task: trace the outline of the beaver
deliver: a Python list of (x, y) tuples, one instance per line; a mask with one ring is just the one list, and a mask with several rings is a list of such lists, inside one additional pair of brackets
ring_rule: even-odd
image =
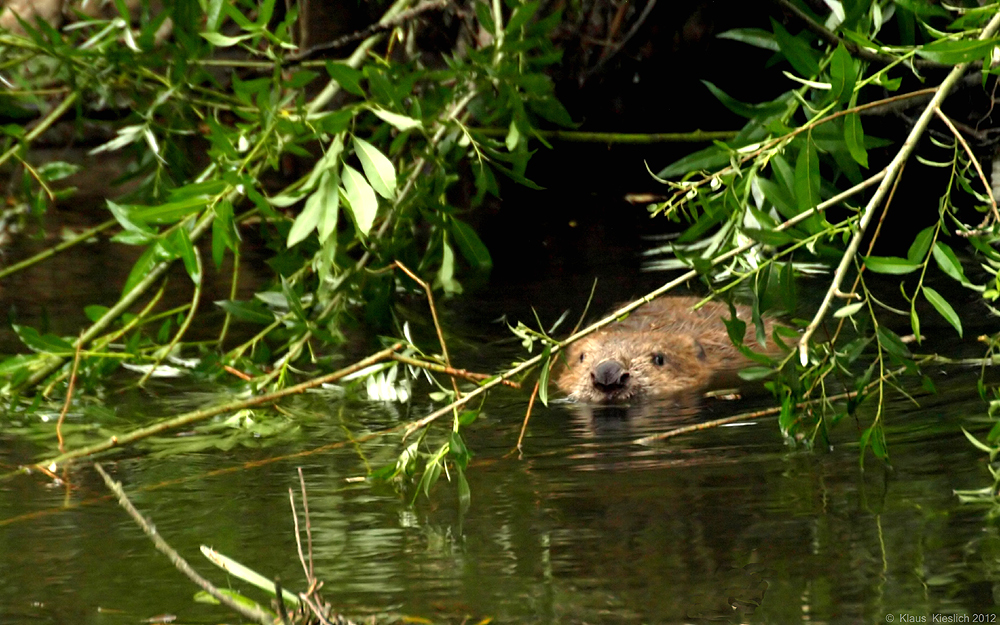
[[(731, 316), (729, 306), (712, 300), (696, 310), (691, 309), (701, 300), (695, 297), (678, 296), (658, 299), (634, 311), (624, 321), (611, 325), (572, 344), (567, 351), (567, 364), (557, 380), (557, 386), (573, 400), (594, 403), (624, 402), (642, 396), (659, 396), (701, 391), (736, 381), (737, 371), (751, 362), (733, 346), (722, 320)], [(747, 323), (745, 344), (757, 347), (750, 308), (737, 304), (737, 316)], [(772, 321), (765, 320), (765, 333), (770, 336)], [(776, 354), (776, 346), (771, 342), (764, 351)]]

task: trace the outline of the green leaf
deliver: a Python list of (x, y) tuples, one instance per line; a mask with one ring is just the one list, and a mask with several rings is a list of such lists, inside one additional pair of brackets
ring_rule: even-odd
[[(771, 23), (776, 40), (782, 53), (795, 70), (803, 77), (812, 78), (819, 74), (819, 65), (817, 54), (801, 36), (793, 36), (778, 22), (772, 18)], [(807, 37), (809, 31), (803, 31)]]
[(707, 170), (711, 171), (726, 165), (730, 162), (730, 151), (718, 145), (713, 145), (677, 160), (656, 174), (656, 178), (665, 179), (677, 177), (694, 171)]
[(73, 354), (75, 350), (70, 343), (56, 336), (49, 334), (41, 335), (35, 328), (13, 324), (11, 326), (22, 342), (26, 346), (33, 351), (40, 353), (67, 355)]
[(865, 302), (856, 302), (842, 307), (833, 313), (834, 318), (840, 318), (852, 316), (862, 308), (865, 304)]
[(324, 203), (317, 228), (320, 242), (324, 243), (329, 239), (330, 235), (336, 231), (338, 220), (340, 196), (340, 175), (334, 168), (327, 172), (327, 178), (321, 181), (316, 193), (323, 193)]
[(918, 233), (915, 237), (907, 253), (907, 259), (912, 262), (920, 262), (925, 258), (929, 250), (936, 228), (935, 226), (929, 226)]
[(396, 171), (391, 161), (374, 146), (361, 138), (353, 137), (355, 150), (367, 178), (375, 192), (387, 199), (391, 199), (395, 196), (396, 188)]
[[(209, 547), (202, 545), (200, 548), (203, 555), (214, 564), (228, 573), (273, 595), (275, 594), (275, 583), (273, 579), (269, 579), (240, 563), (220, 553)], [(282, 590), (282, 599), (290, 606), (296, 606), (300, 605), (300, 599), (292, 593), (286, 590)]]
[(802, 212), (816, 206), (821, 202), (819, 193), (820, 183), (819, 162), (817, 150), (813, 142), (807, 138), (805, 145), (800, 149), (795, 170), (795, 191), (798, 210)]
[(306, 238), (318, 225), (324, 205), (326, 191), (324, 181), (329, 181), (329, 173), (324, 173), (321, 177), (321, 182), (318, 189), (309, 196), (302, 211), (296, 218), (288, 234), (286, 245), (289, 249)]
[(857, 77), (857, 73), (854, 60), (841, 41), (834, 51), (830, 59), (831, 89), (831, 94), (838, 103), (845, 104), (852, 99)]
[(210, 43), (218, 47), (229, 47), (251, 37), (253, 35), (245, 35), (234, 37), (225, 36), (217, 32), (203, 32), (199, 34)]
[(343, 165), (342, 180), (346, 198), (348, 202), (348, 208), (359, 234), (363, 238), (367, 237), (376, 217), (378, 206), (374, 191), (362, 175), (350, 165)]
[(266, 325), (274, 321), (274, 315), (260, 302), (256, 300), (247, 301), (225, 300), (221, 300), (214, 303), (236, 319)]
[(737, 41), (760, 48), (778, 53), (780, 49), (772, 33), (762, 29), (752, 28), (739, 28), (732, 29), (716, 35), (717, 38)]
[(954, 252), (946, 243), (936, 241), (932, 249), (933, 256), (939, 267), (943, 272), (962, 284), (966, 285), (970, 284), (965, 275), (961, 264)]
[(779, 213), (786, 218), (791, 218), (798, 214), (799, 212), (789, 190), (776, 180), (772, 180), (761, 177), (757, 179), (758, 186), (763, 193), (766, 199), (771, 202)]
[(422, 128), (422, 122), (414, 118), (399, 114), (375, 107), (369, 107), (372, 113), (401, 132), (404, 132), (416, 128)]
[(540, 365), (540, 373), (538, 385), (538, 396), (543, 405), (548, 407), (548, 390), (550, 369), (551, 351), (551, 345), (546, 345), (542, 353)]
[(985, 58), (1000, 41), (996, 38), (985, 40), (953, 40), (941, 39), (925, 45), (916, 50), (916, 54), (926, 59), (945, 64), (955, 65)]
[(188, 274), (195, 284), (200, 284), (202, 279), (201, 265), (200, 267), (193, 244), (186, 229), (182, 227), (173, 230), (169, 236), (163, 241), (163, 245), (170, 251), (171, 255), (180, 257)]
[(173, 259), (174, 257), (169, 254), (165, 248), (157, 242), (149, 246), (138, 259), (134, 265), (123, 287), (122, 292), (123, 295), (128, 293), (143, 279), (148, 275), (159, 262)]
[(518, 5), (514, 10), (504, 31), (509, 34), (517, 34), (519, 30), (529, 22), (536, 12), (540, 3), (536, 1), (534, 2), (524, 2)]
[(920, 264), (909, 260), (898, 257), (891, 257), (869, 256), (864, 258), (865, 267), (874, 272), (879, 273), (900, 275), (910, 273), (919, 268)]
[(743, 117), (748, 118), (768, 117), (782, 113), (787, 109), (787, 100), (783, 97), (767, 102), (756, 104), (744, 103), (733, 98), (717, 87), (713, 83), (703, 80), (701, 81), (717, 99), (732, 112)]
[(441, 264), (435, 280), (435, 285), (442, 287), (446, 294), (460, 294), (462, 291), (462, 287), (454, 278), (454, 253), (445, 236), (442, 240), (443, 250)]
[(899, 358), (909, 358), (911, 354), (902, 339), (894, 332), (883, 325), (879, 325), (876, 332), (876, 336), (880, 346), (891, 354)]
[(471, 501), (471, 490), (465, 476), (464, 471), (461, 467), (456, 467), (457, 471), (457, 490), (460, 507), (460, 512), (464, 514), (469, 508)]
[(114, 218), (125, 230), (145, 235), (155, 235), (155, 232), (149, 228), (146, 224), (134, 219), (131, 210), (110, 200), (106, 200), (107, 205)]
[(765, 379), (774, 375), (775, 373), (775, 369), (771, 367), (761, 366), (754, 366), (752, 367), (746, 367), (738, 372), (738, 376), (742, 379), (748, 381), (757, 381)]
[(435, 461), (426, 466), (419, 487), (424, 493), (428, 498), (430, 490), (438, 480), (442, 471), (442, 466), (439, 461)]
[(986, 453), (992, 453), (993, 449), (987, 445), (981, 442), (974, 436), (970, 433), (963, 427), (962, 431), (971, 444), (978, 449)]
[(864, 142), (865, 140), (863, 129), (860, 117), (857, 113), (848, 113), (844, 120), (844, 141), (852, 158), (863, 167), (868, 168), (868, 157)]
[(489, 271), (492, 267), (492, 261), (489, 251), (473, 228), (461, 220), (454, 217), (450, 219), (452, 236), (466, 261), (474, 268), (481, 271)]
[(926, 298), (934, 307), (956, 330), (961, 338), (963, 334), (961, 321), (958, 315), (950, 304), (935, 290), (924, 285), (923, 292)]

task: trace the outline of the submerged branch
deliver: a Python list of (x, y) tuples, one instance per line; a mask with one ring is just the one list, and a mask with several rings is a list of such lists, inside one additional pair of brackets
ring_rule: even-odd
[(252, 607), (236, 601), (223, 593), (210, 582), (194, 570), (182, 556), (167, 543), (153, 525), (147, 521), (133, 505), (125, 493), (120, 482), (113, 481), (98, 462), (93, 466), (103, 479), (107, 487), (117, 496), (119, 505), (126, 511), (152, 541), (156, 549), (168, 557), (175, 567), (196, 584), (221, 603), (244, 617), (265, 625), (273, 625), (274, 618), (258, 606)]
[(272, 402), (284, 397), (297, 394), (325, 383), (336, 381), (364, 368), (388, 358), (395, 351), (403, 347), (403, 343), (396, 343), (388, 348), (380, 351), (345, 368), (275, 392), (194, 411), (160, 422), (152, 426), (141, 428), (120, 436), (113, 436), (104, 442), (68, 452), (47, 460), (36, 463), (33, 467), (40, 469), (45, 467), (49, 470), (70, 460), (88, 456), (134, 442), (138, 440), (212, 417), (221, 414)]

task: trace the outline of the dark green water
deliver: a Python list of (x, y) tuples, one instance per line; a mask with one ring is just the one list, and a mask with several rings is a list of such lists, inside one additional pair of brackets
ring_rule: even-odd
[[(437, 622), (570, 623), (686, 623), (705, 618), (766, 623), (883, 623), (887, 614), (916, 616), (994, 614), (1000, 570), (1000, 537), (983, 510), (961, 505), (951, 491), (988, 485), (986, 458), (967, 443), (958, 426), (974, 427), (986, 408), (975, 394), (973, 378), (953, 375), (939, 378), (939, 395), (920, 397), (921, 407), (899, 400), (889, 404), (891, 468), (870, 459), (859, 469), (855, 424), (843, 423), (833, 449), (808, 453), (785, 446), (772, 420), (698, 433), (655, 448), (634, 445), (636, 437), (700, 418), (669, 404), (647, 406), (641, 414), (589, 413), (566, 403), (536, 409), (521, 457), (512, 454), (527, 401), (518, 391), (494, 394), (481, 420), (467, 430), (466, 439), (475, 456), (467, 472), (473, 503), (462, 515), (454, 487), (442, 479), (428, 498), (411, 499), (389, 485), (348, 480), (394, 460), (401, 444), (397, 434), (350, 442), (430, 411), (425, 399), (409, 407), (369, 402), (331, 403), (318, 394), (295, 399), (285, 405), (295, 426), (283, 443), (256, 450), (244, 447), (159, 458), (147, 455), (103, 461), (162, 535), (216, 585), (235, 587), (263, 601), (264, 596), (227, 577), (201, 557), (197, 546), (207, 544), (296, 590), (302, 590), (287, 489), (298, 491), (297, 467), (302, 467), (308, 488), (317, 576), (325, 582), (322, 595), (349, 616), (389, 621), (409, 617)], [(42, 474), (0, 481), (0, 622), (6, 624), (133, 624), (160, 614), (176, 614), (180, 623), (239, 622), (221, 609), (192, 602), (195, 588), (171, 567), (109, 496), (96, 473), (84, 464), (71, 472), (69, 485), (55, 486)], [(11, 435), (0, 448), (0, 459), (7, 468), (27, 461), (34, 448)], [(117, 417), (139, 422), (154, 406), (147, 402), (121, 402)], [(758, 405), (719, 401), (705, 405), (701, 417), (717, 417)]]

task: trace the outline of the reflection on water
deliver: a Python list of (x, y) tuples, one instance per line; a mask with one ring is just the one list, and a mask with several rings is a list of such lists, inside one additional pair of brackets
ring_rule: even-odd
[[(702, 619), (729, 622), (884, 622), (884, 615), (993, 612), (1000, 540), (980, 510), (960, 506), (951, 490), (983, 486), (987, 479), (982, 459), (956, 428), (962, 417), (981, 414), (982, 406), (966, 379), (924, 399), (921, 410), (903, 402), (889, 406), (891, 468), (869, 458), (860, 471), (853, 431), (829, 451), (807, 452), (787, 448), (771, 420), (705, 431), (650, 448), (633, 444), (638, 436), (748, 408), (747, 402), (666, 402), (625, 409), (590, 408), (559, 402), (535, 410), (521, 456), (512, 452), (526, 405), (523, 395), (507, 390), (492, 398), (482, 419), (466, 430), (467, 441), (475, 456), (468, 472), (473, 505), (462, 515), (453, 488), (442, 479), (429, 498), (398, 493), (392, 485), (349, 481), (393, 461), (400, 448), (398, 434), (365, 438), (408, 418), (393, 408), (370, 403), (340, 404), (320, 395), (294, 398), (286, 407), (303, 428), (301, 439), (275, 447), (106, 462), (159, 532), (214, 581), (265, 599), (215, 570), (197, 555), (200, 543), (209, 545), (298, 590), (302, 585), (288, 504), (288, 488), (298, 491), (295, 467), (303, 466), (309, 495), (316, 574), (325, 581), (324, 595), (341, 610), (357, 617), (403, 615), (454, 623), (491, 617), (495, 622), (580, 623), (689, 622)], [(0, 605), (4, 623), (132, 623), (161, 613), (176, 613), (183, 622), (215, 622), (229, 618), (222, 610), (190, 601), (195, 589), (160, 556), (110, 499), (91, 469), (79, 467), (68, 489), (49, 488), (41, 475), (0, 483)], [(6, 440), (0, 459), (6, 466), (26, 461), (30, 450)], [(417, 403), (413, 411), (424, 415), (431, 407)]]

